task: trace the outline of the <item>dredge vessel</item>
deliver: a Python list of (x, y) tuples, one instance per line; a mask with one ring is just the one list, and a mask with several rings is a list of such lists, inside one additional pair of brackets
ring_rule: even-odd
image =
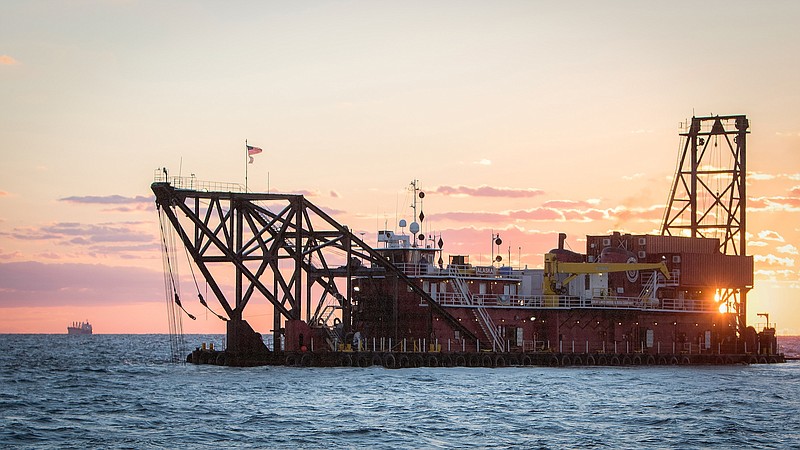
[[(685, 144), (659, 235), (613, 233), (587, 236), (585, 253), (564, 249), (565, 233), (554, 237), (555, 248), (544, 255), (542, 268), (528, 269), (501, 265), (500, 258), (488, 265), (471, 265), (468, 255), (448, 255), (445, 265), (442, 239), (419, 233), (424, 214), (415, 212), (408, 233), (380, 229), (374, 249), (301, 195), (253, 193), (231, 184), (207, 184), (157, 171), (153, 189), (162, 224), (167, 294), (175, 325), (180, 323), (182, 305), (175, 276), (179, 243), (184, 246), (191, 266), (197, 267), (225, 313), (216, 315), (227, 322), (226, 350), (198, 348), (185, 358), (189, 362), (228, 365), (280, 364), (310, 366), (358, 366), (381, 365), (388, 368), (432, 366), (725, 364), (784, 362), (778, 350), (774, 325), (758, 330), (746, 323), (746, 294), (753, 286), (753, 258), (746, 255), (745, 141), (749, 124), (745, 116), (693, 117), (683, 134)], [(246, 306), (255, 298), (272, 304), (274, 346), (269, 349), (245, 319)], [(711, 168), (702, 160), (711, 151), (712, 147), (726, 149), (730, 160), (730, 169)], [(709, 189), (704, 177), (726, 180), (724, 190)], [(493, 253), (502, 244), (501, 236), (492, 234)], [(425, 195), (411, 182), (415, 200)], [(197, 286), (201, 306), (210, 309)], [(227, 290), (221, 280), (233, 281)]]

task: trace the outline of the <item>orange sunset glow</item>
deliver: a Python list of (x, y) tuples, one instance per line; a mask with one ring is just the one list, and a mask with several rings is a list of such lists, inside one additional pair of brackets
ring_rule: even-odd
[[(150, 184), (158, 168), (167, 167), (171, 175), (245, 184), (255, 192), (300, 193), (374, 245), (378, 229), (396, 229), (399, 218), (410, 218), (407, 184), (418, 179), (424, 193), (425, 231), (443, 236), (445, 254), (470, 254), (472, 263), (490, 263), (492, 235), (502, 235), (504, 262), (515, 267), (542, 267), (543, 255), (556, 246), (559, 232), (568, 233), (567, 246), (584, 252), (587, 234), (659, 233), (681, 147), (680, 126), (694, 115), (746, 114), (750, 122), (747, 150), (747, 252), (755, 261), (755, 287), (748, 295), (748, 324), (765, 321), (757, 313), (769, 313), (780, 335), (800, 335), (800, 123), (798, 3), (706, 2), (651, 3), (625, 2), (385, 2), (218, 3), (66, 2), (46, 3), (13, 1), (3, 7), (6, 20), (0, 30), (0, 300), (0, 333), (64, 333), (69, 322), (89, 320), (97, 333), (168, 333), (159, 221)], [(187, 308), (198, 320), (182, 319), (185, 333), (225, 333), (225, 324), (197, 304), (195, 284), (184, 256), (179, 277)], [(272, 309), (261, 303), (250, 307), (250, 324), (266, 333), (272, 327)], [(248, 166), (244, 140), (263, 149)], [(216, 306), (201, 279), (200, 291)]]

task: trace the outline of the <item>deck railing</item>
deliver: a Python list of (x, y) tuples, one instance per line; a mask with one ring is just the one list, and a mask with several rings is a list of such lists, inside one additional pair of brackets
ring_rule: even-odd
[(245, 188), (242, 184), (227, 182), (202, 181), (193, 176), (188, 177), (178, 176), (170, 176), (160, 168), (154, 172), (154, 182), (167, 183), (177, 189), (182, 189), (209, 192), (231, 192), (240, 193), (245, 192)]
[(482, 272), (473, 267), (454, 267), (452, 264), (444, 268), (440, 268), (434, 264), (424, 263), (395, 263), (394, 265), (404, 272), (403, 273), (411, 277), (420, 276), (443, 277), (452, 277), (455, 271), (461, 277), (467, 279), (477, 278), (486, 279), (518, 279), (519, 277), (510, 273), (506, 273), (502, 270), (498, 269), (488, 272)]
[(472, 305), (466, 305), (462, 302), (460, 294), (448, 292), (436, 292), (434, 300), (445, 306), (472, 308), (478, 307), (526, 309), (555, 308), (568, 309), (572, 308), (621, 309), (698, 312), (718, 312), (718, 307), (715, 303), (703, 300), (693, 299), (644, 299), (636, 297), (622, 297), (618, 296), (597, 298), (585, 298), (569, 296), (548, 296), (542, 295), (532, 296), (496, 294), (472, 294)]

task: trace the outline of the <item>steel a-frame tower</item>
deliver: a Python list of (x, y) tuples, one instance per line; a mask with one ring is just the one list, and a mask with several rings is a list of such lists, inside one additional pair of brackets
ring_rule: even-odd
[[(718, 238), (720, 242), (720, 253), (746, 257), (746, 139), (748, 132), (749, 122), (745, 115), (719, 116), (693, 117), (686, 131), (680, 134), (685, 140), (676, 171), (661, 230), (662, 235)], [(722, 300), (736, 310), (740, 332), (746, 328), (746, 289), (725, 289), (720, 294)]]
[(254, 296), (264, 299), (273, 306), (275, 350), (280, 351), (281, 337), (292, 322), (303, 322), (303, 327), (328, 327), (329, 319), (340, 319), (344, 334), (351, 328), (353, 278), (363, 276), (395, 277), (429, 305), (433, 313), (447, 321), (466, 336), (473, 336), (463, 325), (448, 313), (426, 292), (399, 269), (326, 213), (301, 195), (243, 192), (241, 185), (197, 182), (194, 178), (167, 177), (166, 171), (159, 171), (151, 187), (155, 195), (156, 206), (170, 224), (162, 226), (162, 230), (172, 229), (223, 309), (227, 320), (227, 351), (229, 362), (253, 357), (254, 353), (266, 351), (257, 334), (242, 316)]

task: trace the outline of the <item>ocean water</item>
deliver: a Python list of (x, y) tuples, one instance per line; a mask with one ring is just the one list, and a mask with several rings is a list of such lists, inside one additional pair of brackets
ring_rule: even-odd
[[(25, 448), (371, 448), (740, 448), (800, 448), (800, 361), (774, 365), (689, 367), (683, 366), (624, 367), (426, 368), (390, 370), (382, 368), (316, 368), (272, 367), (237, 368), (170, 363), (167, 335), (0, 335), (0, 447)], [(202, 342), (222, 342), (221, 336), (186, 336), (192, 347)], [(784, 348), (800, 349), (800, 339), (781, 339)]]

